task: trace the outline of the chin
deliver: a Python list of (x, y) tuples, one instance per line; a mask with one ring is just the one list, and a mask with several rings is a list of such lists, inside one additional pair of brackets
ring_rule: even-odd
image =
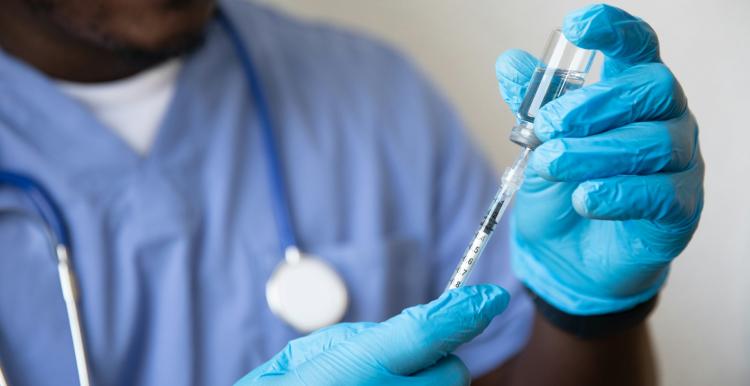
[(200, 39), (206, 26), (214, 13), (215, 1), (209, 0), (168, 0), (164, 1), (144, 0), (140, 1), (122, 0), (124, 3), (121, 9), (111, 17), (107, 26), (109, 34), (116, 45), (146, 52), (174, 51), (191, 46), (193, 42)]
[(165, 57), (173, 56), (199, 45), (202, 40), (204, 29), (212, 17), (216, 4), (216, 0), (27, 0), (37, 12), (49, 19), (71, 37), (89, 45), (137, 60), (158, 60)]

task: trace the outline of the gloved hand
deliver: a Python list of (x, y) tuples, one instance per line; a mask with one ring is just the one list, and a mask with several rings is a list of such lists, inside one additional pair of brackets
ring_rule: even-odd
[[(606, 56), (600, 82), (567, 93), (542, 107), (534, 122), (535, 133), (544, 143), (533, 152), (525, 182), (518, 193), (512, 218), (513, 268), (519, 278), (539, 296), (560, 310), (577, 315), (601, 314), (626, 310), (653, 297), (664, 284), (671, 261), (685, 248), (697, 227), (702, 207), (704, 165), (698, 145), (698, 126), (687, 105), (687, 99), (670, 70), (661, 62), (656, 34), (647, 23), (619, 9), (605, 5), (594, 5), (572, 12), (564, 20), (563, 33), (575, 46), (599, 51)], [(514, 50), (502, 54), (495, 67), (504, 99), (515, 112), (518, 108), (538, 59), (525, 52)]]
[(310, 335), (290, 342), (284, 350), (240, 380), (235, 386), (252, 385), (317, 386), (350, 385), (468, 385), (470, 381), (468, 371), (460, 359), (450, 354), (456, 347), (480, 334), (491, 320), (505, 309), (509, 300), (509, 294), (499, 287), (492, 285), (478, 285), (449, 291), (431, 303), (408, 308), (398, 315), (382, 323), (358, 323), (340, 324), (320, 330)]

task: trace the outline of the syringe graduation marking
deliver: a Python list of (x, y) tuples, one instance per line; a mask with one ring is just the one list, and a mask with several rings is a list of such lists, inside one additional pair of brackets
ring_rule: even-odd
[(497, 205), (495, 205), (494, 209), (490, 215), (489, 213), (489, 219), (486, 219), (486, 221), (483, 221), (483, 227), (482, 231), (488, 235), (492, 233), (497, 223), (497, 217), (501, 208), (504, 204), (506, 200), (500, 200)]

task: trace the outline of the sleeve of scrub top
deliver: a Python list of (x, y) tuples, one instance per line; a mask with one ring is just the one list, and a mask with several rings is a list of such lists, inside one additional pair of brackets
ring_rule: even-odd
[[(435, 268), (436, 286), (433, 290), (436, 297), (441, 293), (478, 227), (498, 187), (500, 175), (490, 165), (480, 149), (473, 143), (453, 110), (439, 94), (433, 90), (431, 105), (437, 127), (432, 128), (437, 132), (436, 144), (438, 148), (437, 171), (434, 202), (435, 227), (432, 253), (438, 262)], [(467, 284), (486, 283), (495, 283), (507, 289), (511, 295), (511, 301), (504, 313), (497, 317), (481, 335), (458, 349), (456, 354), (463, 359), (474, 378), (495, 368), (514, 355), (526, 344), (533, 320), (533, 307), (522, 285), (515, 277), (510, 268), (510, 250), (509, 246), (510, 216), (506, 215), (497, 226), (493, 235)]]

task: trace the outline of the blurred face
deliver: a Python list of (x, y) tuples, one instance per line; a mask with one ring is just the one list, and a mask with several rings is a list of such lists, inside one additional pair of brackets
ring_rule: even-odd
[(215, 5), (215, 0), (22, 0), (36, 16), (71, 38), (91, 47), (104, 50), (126, 59), (149, 62), (156, 61), (181, 53), (201, 43), (203, 29), (210, 18)]

